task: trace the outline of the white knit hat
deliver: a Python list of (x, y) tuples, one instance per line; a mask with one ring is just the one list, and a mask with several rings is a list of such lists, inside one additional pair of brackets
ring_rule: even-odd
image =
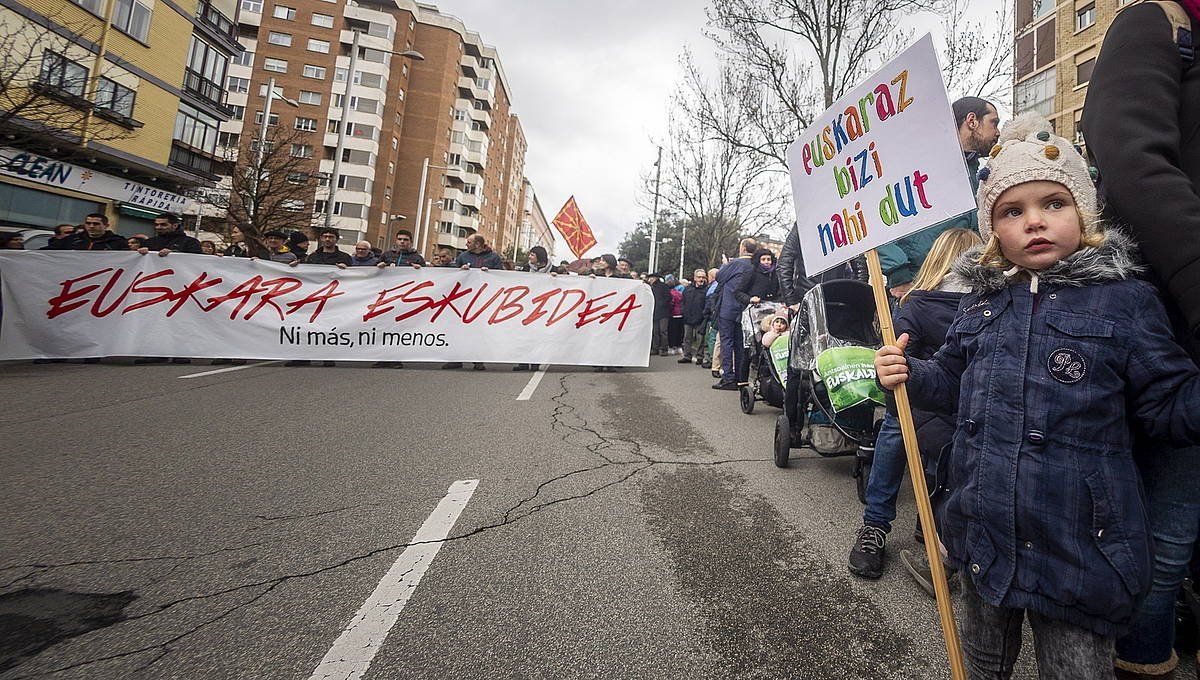
[(977, 196), (979, 233), (986, 244), (992, 232), (992, 209), (996, 201), (1004, 191), (1014, 186), (1031, 181), (1051, 181), (1064, 185), (1070, 191), (1086, 223), (1090, 216), (1097, 214), (1097, 193), (1094, 183), (1096, 172), (1069, 141), (1052, 133), (1050, 124), (1046, 119), (1035, 113), (1026, 113), (1015, 118), (1005, 126), (986, 166), (979, 170), (978, 177), (980, 181)]

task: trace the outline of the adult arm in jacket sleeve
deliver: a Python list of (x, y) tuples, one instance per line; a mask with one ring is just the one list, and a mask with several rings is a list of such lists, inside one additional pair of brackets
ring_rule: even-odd
[(1200, 194), (1180, 165), (1182, 131), (1180, 127), (1180, 98), (1183, 62), (1169, 22), (1161, 8), (1151, 2), (1130, 7), (1117, 15), (1106, 36), (1089, 86), (1082, 124), (1089, 150), (1100, 169), (1107, 202), (1130, 227), (1146, 259), (1183, 312), (1191, 333), (1200, 328)]
[(743, 305), (747, 305), (751, 304), (751, 296), (750, 292), (754, 285), (757, 273), (756, 271), (748, 271), (737, 280), (737, 285), (732, 291), (735, 299)]
[(1200, 371), (1175, 339), (1164, 307), (1154, 291), (1147, 284), (1143, 291), (1143, 299), (1134, 308), (1142, 311), (1132, 317), (1128, 336), (1131, 346), (1127, 377), (1134, 413), (1150, 435), (1168, 440), (1179, 446), (1200, 445)]
[(791, 305), (800, 303), (805, 295), (815, 284), (806, 274), (799, 240), (798, 227), (794, 224), (786, 238), (778, 259), (777, 268), (779, 280), (779, 289), (785, 303)]

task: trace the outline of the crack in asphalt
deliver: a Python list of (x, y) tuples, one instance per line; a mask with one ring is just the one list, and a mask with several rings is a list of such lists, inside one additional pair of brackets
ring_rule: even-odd
[[(513, 524), (544, 510), (564, 503), (588, 498), (605, 490), (623, 484), (645, 470), (659, 466), (712, 467), (734, 464), (769, 462), (762, 459), (731, 459), (708, 461), (657, 459), (643, 452), (643, 445), (637, 440), (602, 433), (577, 414), (577, 408), (565, 400), (571, 394), (567, 384), (570, 374), (560, 376), (560, 392), (551, 399), (556, 405), (551, 415), (551, 431), (560, 432), (563, 443), (580, 447), (604, 461), (599, 464), (570, 471), (541, 482), (531, 494), (506, 510), (500, 521), (479, 526), (469, 531), (439, 540), (408, 542), (381, 547), (348, 557), (337, 563), (180, 598), (156, 605), (148, 611), (126, 617), (122, 624), (135, 622), (161, 615), (182, 605), (261, 588), (261, 592), (210, 617), (165, 641), (77, 662), (64, 666), (15, 678), (29, 678), (53, 675), (99, 663), (153, 651), (159, 652), (136, 670), (145, 670), (172, 652), (172, 645), (246, 607), (250, 607), (285, 583), (320, 575), (392, 552), (416, 546), (462, 541), (483, 533)], [(622, 475), (582, 492), (535, 503), (549, 486), (575, 476), (610, 468), (634, 466)], [(82, 560), (58, 564), (32, 565), (13, 565), (0, 570), (37, 567), (37, 571), (23, 576), (18, 581), (44, 570), (70, 566), (192, 559), (259, 546), (261, 542), (192, 555), (142, 557), (104, 560)], [(343, 507), (300, 515), (268, 516), (258, 515), (254, 518), (267, 522), (306, 518), (342, 512), (364, 506)], [(595, 440), (585, 444), (571, 440), (580, 434)], [(622, 460), (606, 451), (621, 451), (633, 460)]]

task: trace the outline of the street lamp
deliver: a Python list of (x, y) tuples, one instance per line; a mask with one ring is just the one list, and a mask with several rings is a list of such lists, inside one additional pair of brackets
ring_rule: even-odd
[(652, 272), (657, 270), (657, 245), (658, 213), (660, 190), (662, 147), (659, 145), (657, 160), (655, 164), (656, 170), (652, 222), (650, 240), (649, 267)]
[[(260, 126), (259, 142), (256, 157), (255, 185), (254, 183), (255, 194), (249, 210), (252, 221), (256, 221), (258, 202), (260, 198), (260, 186), (262, 179), (268, 128), (273, 100), (277, 98), (296, 108), (301, 107), (297, 101), (284, 97), (282, 92), (276, 93), (275, 78), (271, 77), (268, 82), (266, 98)], [(260, 225), (254, 224), (256, 231)]]
[[(336, 192), (340, 181), (340, 166), (345, 147), (346, 132), (351, 96), (351, 90), (355, 76), (359, 49), (359, 40), (361, 33), (356, 30), (354, 31), (342, 106), (342, 114), (338, 129), (338, 137), (331, 176), (324, 219), (325, 228), (331, 228)], [(409, 50), (402, 52), (396, 52), (385, 50), (376, 50), (383, 53), (412, 59), (416, 61), (423, 61), (424, 57), (421, 53), (414, 50)]]
[(428, 239), (428, 229), (429, 214), (433, 211), (425, 205), (425, 195), (429, 170), (434, 169), (449, 171), (451, 167), (430, 165), (430, 158), (423, 159), (417, 209), (416, 226), (418, 233), (414, 235), (414, 246), (418, 246), (423, 257), (424, 256)]
[(649, 273), (657, 272), (657, 247), (663, 244), (673, 242), (673, 237), (665, 237), (658, 239), (652, 236), (645, 237), (651, 242), (651, 252), (654, 259), (649, 262)]
[(385, 247), (390, 247), (392, 240), (392, 224), (407, 219), (407, 216), (402, 214), (390, 214), (387, 225), (387, 231), (385, 243)]

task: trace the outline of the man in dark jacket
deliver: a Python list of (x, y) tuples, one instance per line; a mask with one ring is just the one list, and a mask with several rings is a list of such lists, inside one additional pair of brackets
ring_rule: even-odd
[[(1106, 36), (1090, 83), (1081, 126), (1099, 173), (1108, 210), (1134, 237), (1171, 314), (1177, 338), (1195, 359), (1200, 359), (1200, 133), (1200, 70), (1180, 31), (1190, 29), (1193, 43), (1200, 34), (1200, 1), (1186, 0), (1180, 6), (1172, 3), (1145, 3), (1126, 8), (1117, 15)], [(1173, 449), (1165, 443), (1146, 442), (1141, 471), (1149, 501), (1151, 527), (1156, 547), (1153, 585), (1129, 632), (1117, 642), (1117, 669), (1125, 677), (1169, 677), (1178, 662), (1174, 644), (1174, 604), (1189, 564), (1200, 527), (1200, 448)]]
[(195, 238), (187, 235), (183, 230), (178, 215), (168, 213), (154, 217), (154, 226), (156, 235), (145, 242), (138, 252), (145, 255), (150, 251), (156, 251), (161, 256), (165, 256), (172, 252), (177, 252), (197, 254), (202, 254), (200, 242)]
[(413, 237), (410, 231), (401, 230), (396, 234), (394, 246), (382, 254), (379, 266), (410, 266), (418, 269), (426, 264), (425, 260), (420, 252), (412, 248)]
[[(503, 265), (501, 258), (489, 246), (485, 237), (480, 234), (474, 234), (467, 238), (468, 249), (457, 255), (452, 265), (463, 269), (479, 268), (484, 270), (493, 269), (501, 269)], [(478, 370), (482, 370), (482, 364), (476, 364)]]
[(75, 233), (61, 249), (66, 250), (111, 251), (128, 251), (128, 244), (126, 238), (118, 235), (109, 230), (109, 223), (106, 215), (99, 213), (87, 214), (84, 223), (84, 231)]
[(340, 250), (337, 246), (339, 231), (333, 228), (323, 228), (318, 231), (318, 249), (307, 256), (304, 262), (307, 264), (336, 266), (343, 269), (348, 267), (352, 264), (350, 255)]
[(752, 256), (759, 246), (752, 237), (740, 240), (738, 257), (722, 266), (717, 276), (721, 295), (717, 307), (717, 321), (720, 344), (722, 375), (720, 381), (713, 385), (713, 389), (724, 390), (738, 390), (738, 381), (744, 376), (742, 365), (745, 359), (740, 316), (744, 307), (733, 294), (740, 286), (744, 277), (752, 271), (754, 267)]
[(69, 249), (72, 242), (72, 237), (76, 235), (77, 226), (70, 224), (59, 224), (54, 229), (54, 235), (49, 241), (41, 250), (60, 250)]
[[(976, 211), (972, 210), (924, 229), (877, 249), (890, 294), (897, 299), (909, 290), (933, 243), (941, 233), (951, 228), (978, 229)], [(978, 97), (964, 97), (954, 102), (952, 106), (966, 170), (974, 193), (978, 188), (979, 158), (988, 154), (999, 138), (999, 116), (994, 105)]]
[(705, 311), (708, 283), (707, 272), (703, 269), (695, 269), (691, 283), (684, 288), (682, 304), (683, 322), (685, 326), (683, 344), (683, 356), (677, 363), (690, 363), (695, 355), (698, 364), (704, 355), (704, 340), (707, 328), (707, 320)]
[(671, 310), (670, 288), (663, 282), (661, 274), (654, 272), (646, 276), (645, 283), (650, 287), (654, 301), (652, 320), (652, 330), (651, 355), (658, 354), (662, 356), (668, 356), (668, 333)]

